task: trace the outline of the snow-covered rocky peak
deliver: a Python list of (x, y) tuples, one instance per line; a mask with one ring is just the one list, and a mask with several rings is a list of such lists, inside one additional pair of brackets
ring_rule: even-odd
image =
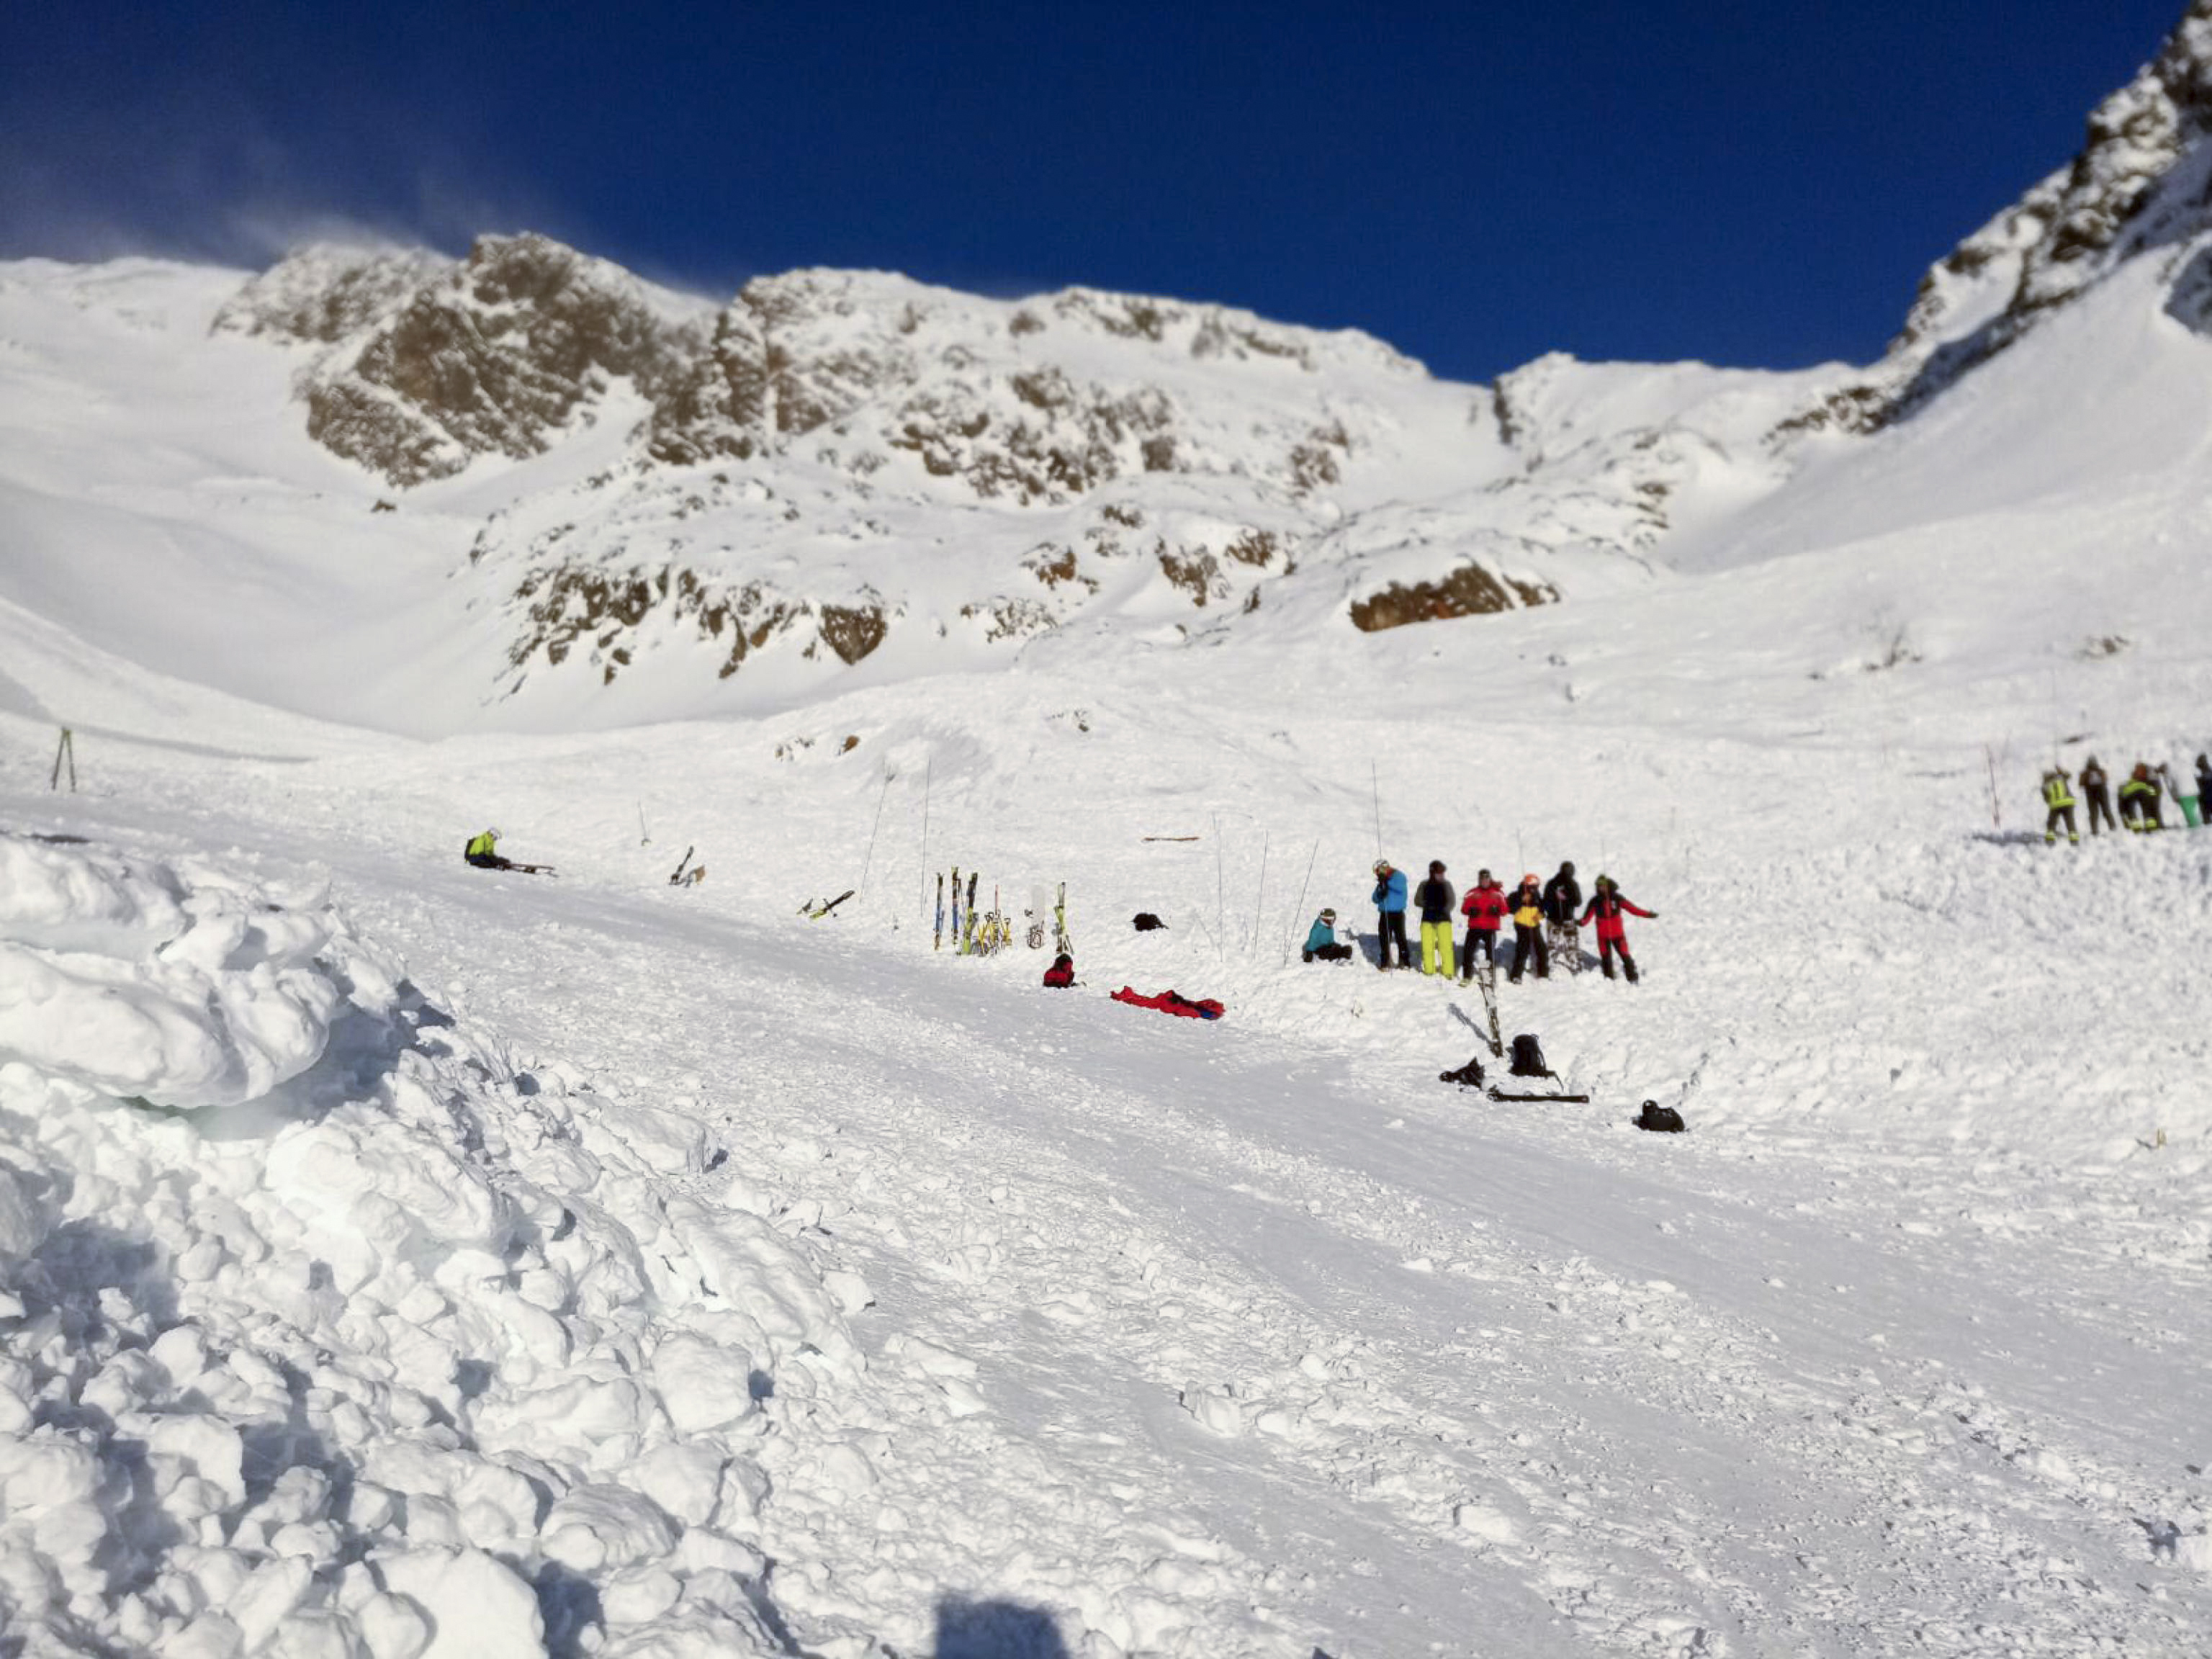
[[(2187, 13), (2154, 59), (2090, 115), (2084, 146), (2070, 164), (2051, 174), (1960, 244), (1928, 272), (1900, 333), (1875, 369), (1788, 425), (1871, 432), (1907, 415), (2135, 258), (2194, 245), (2212, 228), (2206, 191), (2212, 156), (2204, 141), (2212, 131), (2212, 0), (2191, 0)], [(2203, 276), (2177, 261), (2176, 298), (2201, 313)]]
[(672, 295), (657, 295), (624, 270), (539, 235), (483, 236), (459, 263), (419, 252), (361, 255), (318, 246), (295, 256), (251, 283), (216, 316), (216, 328), (318, 344), (326, 348), (301, 381), (309, 434), (326, 447), (404, 487), (454, 475), (485, 454), (525, 459), (544, 452), (562, 428), (622, 378), (649, 393), (672, 380), (704, 334)]

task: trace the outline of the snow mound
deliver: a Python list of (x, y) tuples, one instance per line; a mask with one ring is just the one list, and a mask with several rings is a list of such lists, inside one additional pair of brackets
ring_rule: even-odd
[(231, 870), (0, 837), (0, 1634), (28, 1652), (143, 1650), (180, 1655), (515, 1656), (576, 1650), (719, 1655), (786, 1653), (757, 1535), (771, 1481), (763, 1443), (865, 1369), (822, 1274), (767, 1222), (672, 1194), (670, 1116), (527, 1074), (431, 1004), (319, 893), (284, 896)]

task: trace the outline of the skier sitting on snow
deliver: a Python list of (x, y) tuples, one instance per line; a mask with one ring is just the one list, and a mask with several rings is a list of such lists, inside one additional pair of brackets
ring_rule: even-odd
[(1494, 969), (1494, 952), (1497, 938), (1507, 912), (1506, 896), (1488, 869), (1479, 871), (1477, 884), (1467, 896), (1461, 907), (1468, 921), (1462, 965), (1464, 979), (1472, 980), (1480, 966)]
[(1657, 914), (1642, 908), (1625, 897), (1610, 878), (1602, 874), (1596, 878), (1595, 893), (1580, 921), (1585, 924), (1595, 918), (1602, 970), (1607, 979), (1613, 978), (1613, 956), (1618, 953), (1630, 983), (1638, 983), (1638, 971), (1626, 943), (1624, 913), (1656, 920)]
[(488, 829), (468, 842), (465, 850), (465, 860), (472, 866), (498, 870), (508, 870), (514, 867), (512, 862), (496, 853), (495, 847), (501, 833), (495, 829)]
[(2047, 845), (2055, 844), (2058, 825), (2063, 818), (2069, 842), (2078, 845), (2079, 839), (2075, 819), (2075, 801), (2069, 787), (2069, 774), (2054, 766), (2042, 775), (2042, 796), (2048, 810), (2045, 838)]
[(1335, 936), (1336, 914), (1333, 908), (1324, 908), (1319, 914), (1310, 930), (1302, 951), (1303, 960), (1310, 964), (1316, 960), (1339, 961), (1349, 959), (1352, 953), (1351, 946), (1338, 943)]

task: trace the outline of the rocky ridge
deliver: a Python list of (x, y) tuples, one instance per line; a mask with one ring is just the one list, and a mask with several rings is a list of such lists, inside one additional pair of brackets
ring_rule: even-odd
[[(2212, 156), (2203, 142), (2212, 131), (2212, 0), (2191, 0), (2186, 14), (2150, 63), (2091, 113), (2082, 150), (1960, 245), (1926, 274), (1902, 329), (1879, 364), (1784, 422), (1776, 435), (1784, 440), (1808, 430), (1876, 431), (1909, 416), (2139, 254), (2183, 243), (2212, 224)], [(2183, 320), (2201, 327), (2207, 273), (2194, 262), (2176, 273), (2174, 289)]]
[[(215, 319), (216, 331), (283, 343), (302, 356), (295, 382), (310, 438), (404, 493), (481, 479), (480, 462), (529, 463), (471, 546), (471, 604), (497, 607), (508, 640), (500, 690), (511, 696), (547, 673), (615, 684), (675, 643), (701, 645), (722, 680), (769, 655), (800, 678), (862, 661), (903, 628), (954, 653), (1018, 643), (1091, 612), (1186, 634), (1259, 609), (1264, 588), (1341, 558), (1352, 567), (1330, 605), (1363, 629), (1552, 602), (1565, 590), (1546, 560), (1559, 550), (1642, 553), (1664, 535), (1668, 501), (1716, 442), (1667, 420), (1595, 434), (1547, 428), (1522, 384), (1552, 385), (1551, 361), (1491, 388), (1450, 386), (1370, 337), (1282, 327), (1236, 309), (1077, 288), (1018, 302), (988, 300), (872, 271), (801, 270), (755, 279), (717, 311), (539, 235), (483, 236), (460, 261), (416, 251), (307, 249), (247, 283)], [(1398, 537), (1359, 518), (1406, 496), (1480, 495), (1465, 531)], [(578, 477), (559, 457), (603, 421), (621, 423), (617, 462)]]

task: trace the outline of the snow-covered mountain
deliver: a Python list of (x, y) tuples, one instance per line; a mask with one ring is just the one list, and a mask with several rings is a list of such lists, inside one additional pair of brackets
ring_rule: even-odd
[[(1785, 374), (1541, 360), (1486, 386), (1451, 385), (1368, 336), (1287, 328), (1227, 307), (1080, 289), (1001, 302), (876, 273), (808, 270), (757, 279), (719, 309), (537, 235), (484, 236), (463, 260), (415, 250), (307, 249), (257, 276), (136, 262), (89, 270), (22, 263), (0, 275), (0, 485), (18, 504), (0, 595), (105, 648), (236, 692), (331, 717), (417, 730), (596, 726), (784, 706), (844, 688), (1004, 663), (1047, 634), (1114, 651), (1366, 630), (1641, 590), (1678, 572), (1763, 556), (1764, 526), (1829, 494), (1838, 466), (1889, 466), (1900, 445), (1939, 468), (1943, 446), (1905, 429), (2013, 348), (2095, 301), (2100, 405), (2069, 387), (2059, 421), (2131, 430), (2152, 403), (2136, 382), (2190, 359), (2212, 305), (2203, 195), (2212, 12), (2198, 3), (2153, 63), (2094, 114), (2084, 152), (1938, 264), (1882, 362)], [(178, 586), (222, 567), (251, 569), (284, 627), (198, 615)], [(245, 645), (269, 632), (319, 640), (310, 663), (270, 665)], [(2055, 344), (2018, 378), (2051, 380)]]
[[(1378, 629), (1642, 585), (1666, 536), (1786, 477), (1764, 434), (1840, 376), (1592, 368), (1551, 357), (1483, 387), (1446, 384), (1368, 336), (1285, 328), (1231, 309), (1077, 289), (1024, 301), (985, 301), (883, 274), (805, 271), (756, 281), (719, 313), (540, 237), (486, 237), (460, 262), (419, 252), (310, 249), (251, 279), (142, 263), (86, 270), (27, 264), (0, 278), (0, 326), (16, 356), (7, 410), (26, 436), (3, 483), (37, 497), (47, 533), (22, 551), (66, 573), (87, 538), (158, 545), (174, 533), (180, 496), (215, 495), (190, 531), (295, 559), (264, 538), (271, 500), (316, 501), (317, 541), (392, 580), (392, 547), (404, 545), (413, 605), (369, 601), (417, 641), (416, 683), (404, 693), (352, 674), (307, 696), (315, 713), (410, 726), (598, 724), (771, 705), (844, 684), (862, 663), (877, 679), (1002, 662), (1037, 635), (1079, 624), (1140, 646), (1237, 633), (1242, 617), (1282, 609), (1311, 627)], [(113, 585), (101, 580), (33, 605), (138, 655), (177, 611), (138, 628), (113, 616)], [(71, 509), (70, 493), (151, 428), (188, 452)], [(275, 686), (213, 669), (217, 683), (265, 698)]]

